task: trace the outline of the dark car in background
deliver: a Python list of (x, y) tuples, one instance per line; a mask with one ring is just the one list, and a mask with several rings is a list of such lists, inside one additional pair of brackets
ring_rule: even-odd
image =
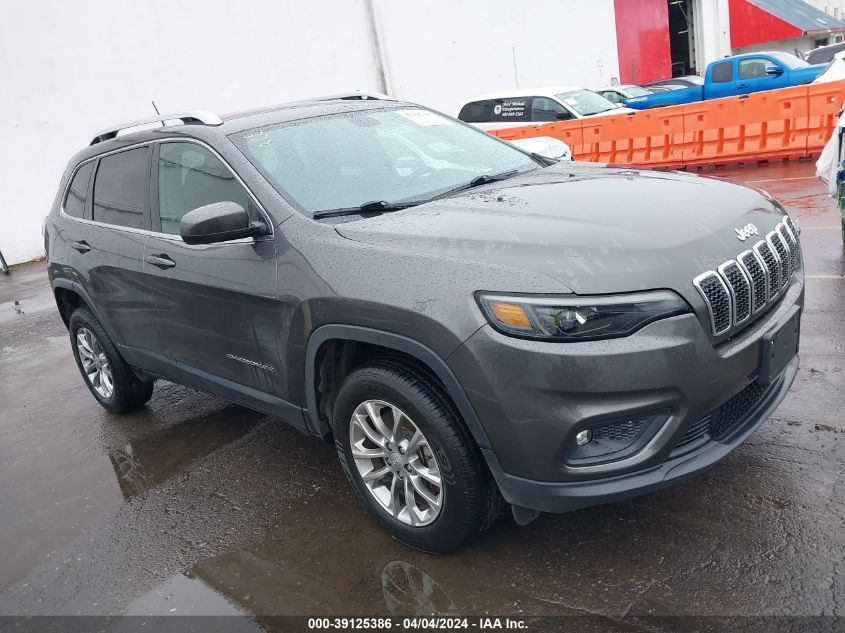
[(704, 78), (697, 75), (686, 75), (677, 77), (658, 80), (642, 84), (642, 87), (652, 90), (655, 88), (667, 88), (669, 89), (684, 88), (692, 86), (700, 86), (704, 84)]
[(812, 65), (819, 64), (825, 64), (831, 62), (834, 58), (835, 54), (842, 51), (845, 51), (845, 42), (842, 42), (816, 48), (803, 54), (803, 58), (807, 63)]
[[(148, 402), (157, 379), (176, 381), (283, 419), (302, 431), (332, 441), (351, 486), (378, 522), (409, 546), (440, 553), (460, 545), (489, 526), (508, 502), (518, 523), (527, 524), (539, 511), (563, 512), (640, 494), (679, 481), (719, 461), (758, 428), (785, 396), (797, 372), (798, 327), (805, 289), (798, 228), (777, 201), (755, 190), (696, 175), (540, 159), (465, 124), (417, 105), (381, 99), (335, 99), (302, 102), (220, 117), (201, 112), (163, 116), (160, 129), (109, 128), (70, 160), (45, 227), (49, 276), (82, 378), (96, 400), (107, 410), (119, 414)], [(331, 474), (314, 469), (315, 484), (329, 484)]]

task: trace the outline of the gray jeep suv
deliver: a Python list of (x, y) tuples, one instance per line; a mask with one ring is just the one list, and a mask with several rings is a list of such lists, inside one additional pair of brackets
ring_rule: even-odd
[(49, 275), (79, 369), (94, 398), (115, 414), (146, 403), (158, 378), (182, 383), (272, 415), (333, 443), (353, 488), (377, 520), (404, 543), (430, 552), (453, 549), (488, 527), (507, 502), (521, 525), (543, 512), (564, 512), (640, 494), (692, 475), (725, 456), (760, 426), (785, 396), (795, 376), (803, 280), (798, 228), (779, 203), (759, 191), (689, 174), (542, 160), (431, 109), (388, 99), (304, 101), (220, 118), (204, 112), (169, 115), (153, 130), (124, 126), (102, 132), (70, 161), (46, 224)]

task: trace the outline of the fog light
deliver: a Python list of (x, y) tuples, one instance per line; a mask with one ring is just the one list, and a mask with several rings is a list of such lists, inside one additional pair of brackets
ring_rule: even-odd
[(577, 446), (583, 446), (590, 442), (592, 438), (592, 433), (590, 429), (586, 429), (577, 433), (575, 438)]
[[(573, 433), (566, 442), (563, 461), (569, 466), (585, 466), (621, 460), (642, 450), (669, 418), (670, 410), (666, 409), (653, 413), (596, 422)], [(592, 422), (588, 420), (581, 423), (586, 424)]]

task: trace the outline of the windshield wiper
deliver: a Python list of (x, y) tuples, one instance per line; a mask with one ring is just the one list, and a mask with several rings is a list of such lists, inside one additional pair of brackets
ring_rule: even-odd
[(376, 213), (396, 211), (408, 208), (420, 203), (392, 203), (382, 200), (380, 201), (370, 201), (358, 206), (324, 210), (315, 212), (312, 217), (316, 219), (349, 215), (354, 215), (366, 213)]
[(459, 192), (487, 184), (507, 179), (519, 173), (519, 170), (514, 169), (496, 174), (483, 174), (476, 177), (466, 183), (430, 198), (429, 200), (435, 200), (443, 198)]
[(464, 184), (430, 198), (402, 203), (391, 203), (383, 200), (368, 202), (358, 206), (324, 210), (315, 212), (312, 217), (316, 219), (366, 213), (376, 213), (396, 211), (412, 207), (445, 197), (459, 192), (486, 184), (506, 179), (519, 173), (517, 168), (496, 174), (483, 174), (476, 177)]

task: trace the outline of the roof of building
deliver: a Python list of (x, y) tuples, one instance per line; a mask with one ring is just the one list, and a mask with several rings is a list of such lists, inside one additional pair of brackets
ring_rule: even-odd
[(835, 18), (805, 1), (801, 0), (745, 0), (748, 2), (801, 30), (805, 33), (822, 30), (828, 30), (845, 29), (845, 22)]
[(801, 0), (729, 0), (730, 39), (732, 48), (742, 48), (746, 46), (819, 34), (845, 31), (845, 23)]

